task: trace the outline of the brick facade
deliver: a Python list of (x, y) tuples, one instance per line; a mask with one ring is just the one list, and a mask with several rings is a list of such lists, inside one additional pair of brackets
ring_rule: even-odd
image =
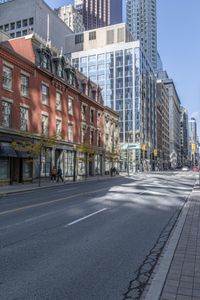
[[(84, 143), (94, 150), (95, 155), (99, 154), (103, 160), (104, 150), (104, 114), (106, 110), (103, 104), (99, 88), (80, 73), (75, 74), (73, 69), (53, 50), (46, 49), (44, 45), (40, 45), (38, 39), (32, 35), (30, 37), (11, 40), (0, 44), (0, 81), (2, 84), (0, 86), (0, 144), (7, 141), (10, 143), (18, 139), (26, 139), (28, 136), (36, 140), (43, 134), (44, 128), (44, 123), (41, 118), (48, 119), (48, 136), (52, 136), (56, 134), (56, 124), (59, 125), (61, 120), (61, 128), (62, 138), (59, 138), (56, 148), (60, 151), (59, 154), (63, 163), (66, 159), (61, 153), (65, 153), (66, 151), (77, 152), (80, 145)], [(11, 109), (10, 126), (4, 126), (3, 115), (3, 106), (5, 102), (10, 104)], [(28, 123), (25, 131), (21, 131), (22, 119), (20, 124), (20, 111), (22, 107), (28, 110)], [(49, 62), (51, 68), (44, 68), (39, 61), (41, 59), (40, 52), (41, 47), (43, 47), (44, 53), (51, 54)], [(4, 83), (5, 79), (3, 73), (5, 68), (12, 72), (12, 83), (11, 88), (5, 88)], [(59, 77), (55, 71), (54, 61), (63, 63), (62, 77)], [(21, 75), (28, 81), (27, 95), (23, 96), (22, 89), (22, 82)], [(49, 164), (57, 164), (58, 156), (54, 153), (51, 157)], [(91, 168), (91, 175), (95, 175), (95, 165)], [(42, 93), (42, 85), (45, 85), (43, 94), (48, 95), (43, 98)], [(97, 172), (103, 174), (103, 165), (101, 161), (101, 170)], [(37, 171), (35, 166), (33, 172), (37, 177)], [(23, 181), (23, 175), (21, 175), (21, 181)], [(72, 137), (71, 134), (71, 128), (73, 132)], [(0, 153), (0, 158), (4, 155)], [(57, 101), (57, 95), (59, 100)]]

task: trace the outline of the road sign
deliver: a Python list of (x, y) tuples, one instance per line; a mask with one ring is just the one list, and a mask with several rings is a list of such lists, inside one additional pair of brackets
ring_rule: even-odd
[(127, 143), (122, 145), (122, 149), (125, 150), (130, 149), (128, 150), (140, 149), (141, 148), (140, 144), (128, 143), (130, 144)]
[(158, 155), (158, 149), (154, 149), (154, 157), (157, 157)]

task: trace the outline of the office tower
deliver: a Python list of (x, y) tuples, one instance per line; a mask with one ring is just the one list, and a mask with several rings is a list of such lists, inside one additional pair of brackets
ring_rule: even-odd
[[(132, 37), (129, 33), (125, 24), (115, 25), (84, 32), (82, 38), (79, 39), (80, 33), (67, 38), (70, 49), (73, 66), (82, 72), (100, 86), (105, 104), (118, 112), (120, 116), (120, 142), (126, 147), (128, 143), (132, 147), (131, 154), (133, 170), (140, 169), (150, 169), (153, 165), (153, 153), (156, 146), (156, 111), (155, 107), (156, 81), (153, 71), (141, 47), (139, 41), (133, 41)], [(85, 41), (79, 44), (75, 42), (79, 40)]]
[(83, 32), (85, 29), (83, 23), (83, 16), (75, 9), (73, 5), (69, 4), (71, 5), (65, 5), (56, 9), (55, 10), (55, 11), (58, 15), (73, 32)]
[(191, 166), (193, 166), (197, 165), (197, 154), (198, 150), (197, 143), (197, 123), (195, 118), (191, 118), (189, 121), (189, 146), (190, 160)]
[(181, 146), (181, 158), (182, 166), (187, 166), (189, 161), (188, 159), (189, 149), (189, 130), (188, 117), (188, 113), (187, 109), (181, 106), (181, 113), (180, 128)]
[(76, 0), (74, 1), (75, 7), (83, 17), (83, 21), (85, 29), (88, 30), (106, 26), (114, 24), (121, 23), (122, 21), (122, 0)]
[(72, 31), (70, 29), (43, 0), (13, 0), (0, 4), (0, 31), (4, 31), (5, 33), (10, 35), (11, 38), (16, 38), (27, 35), (33, 32), (37, 33), (40, 37), (47, 41), (50, 40), (55, 47), (59, 48), (64, 47), (64, 37)]
[(129, 30), (132, 34), (135, 39), (139, 39), (144, 50), (152, 65), (155, 70), (157, 69), (157, 14), (156, 10), (157, 0), (126, 0), (126, 20)]
[(167, 88), (169, 100), (169, 133), (170, 153), (170, 160), (171, 168), (175, 169), (176, 168), (180, 166), (181, 166), (181, 156), (180, 135), (180, 125), (181, 109), (180, 107), (181, 103), (174, 83), (172, 79), (166, 79), (163, 81), (166, 88)]
[(157, 80), (156, 96), (157, 118), (157, 152), (154, 154), (157, 154), (155, 158), (156, 160), (157, 169), (162, 170), (167, 170), (169, 167), (169, 99), (167, 90), (162, 80)]

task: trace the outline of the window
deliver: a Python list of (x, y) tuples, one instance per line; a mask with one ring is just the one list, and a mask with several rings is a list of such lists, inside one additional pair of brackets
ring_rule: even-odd
[(82, 126), (81, 133), (81, 141), (83, 144), (86, 143), (86, 126)]
[(94, 123), (94, 109), (91, 109), (90, 112), (90, 122), (93, 123)]
[(5, 24), (7, 25), (4, 25), (4, 31), (9, 31), (9, 24)]
[(16, 32), (16, 37), (21, 37), (21, 31), (17, 31), (19, 32)]
[(124, 28), (118, 28), (117, 33), (117, 41), (119, 42), (123, 42), (124, 40)]
[(82, 120), (84, 120), (85, 122), (86, 118), (86, 114), (87, 106), (83, 104), (82, 105)]
[(28, 108), (22, 107), (20, 107), (20, 130), (24, 131), (28, 131)]
[(93, 32), (89, 32), (89, 40), (95, 40), (96, 38), (96, 31), (91, 31)]
[(11, 33), (10, 36), (11, 38), (15, 38), (15, 33)]
[(73, 142), (73, 124), (69, 123), (71, 124), (68, 124), (68, 140), (69, 142)]
[(98, 112), (97, 117), (97, 125), (99, 128), (101, 119), (101, 114), (102, 113)]
[(14, 22), (10, 24), (10, 30), (14, 30), (15, 28), (15, 23)]
[(12, 68), (9, 67), (4, 65), (3, 68), (3, 88), (8, 89), (6, 90), (11, 90), (12, 88)]
[(2, 126), (8, 128), (12, 127), (11, 126), (11, 103), (4, 101), (2, 101)]
[(101, 133), (99, 131), (98, 135), (98, 139), (97, 143), (98, 147), (101, 147)]
[(25, 19), (23, 21), (23, 27), (29, 26), (28, 25), (28, 21), (29, 20)]
[(62, 110), (62, 96), (60, 92), (56, 92), (56, 110), (62, 111), (60, 110)]
[(3, 25), (0, 26), (0, 31), (3, 31)]
[(114, 30), (107, 30), (107, 44), (110, 44), (114, 43)]
[(56, 134), (60, 135), (62, 130), (62, 121), (60, 119), (56, 119)]
[(68, 113), (69, 115), (73, 115), (73, 98), (69, 96), (68, 97)]
[(23, 37), (24, 36), (28, 34), (28, 31), (27, 30), (23, 30), (22, 33)]
[(21, 95), (27, 97), (29, 94), (29, 77), (23, 74), (21, 76)]
[(17, 29), (21, 28), (21, 21), (17, 21), (16, 23), (16, 27)]
[(75, 44), (78, 44), (83, 43), (84, 39), (84, 35), (82, 34), (79, 34), (75, 35)]
[(49, 56), (45, 54), (43, 54), (42, 59), (42, 67), (46, 69), (49, 69)]
[(46, 105), (48, 105), (49, 99), (49, 88), (46, 84), (42, 84), (42, 103)]
[(48, 135), (48, 116), (46, 115), (42, 115), (42, 134), (47, 135)]
[(94, 128), (90, 129), (90, 144), (93, 145), (94, 143), (94, 129), (92, 129)]
[(33, 25), (34, 21), (34, 19), (33, 18), (29, 18), (29, 25)]

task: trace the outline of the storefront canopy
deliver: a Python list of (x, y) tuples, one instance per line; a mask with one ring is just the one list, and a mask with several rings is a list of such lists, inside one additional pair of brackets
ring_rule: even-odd
[(16, 152), (12, 147), (11, 145), (5, 143), (1, 143), (3, 144), (0, 144), (0, 157), (18, 157), (18, 156)]

